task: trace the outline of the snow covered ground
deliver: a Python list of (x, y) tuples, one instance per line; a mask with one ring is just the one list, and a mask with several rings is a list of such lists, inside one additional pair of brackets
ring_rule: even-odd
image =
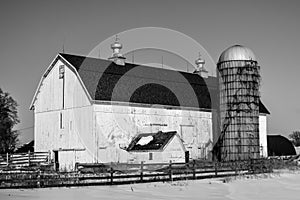
[(184, 181), (164, 183), (154, 183), (112, 186), (95, 186), (85, 187), (63, 188), (22, 189), (10, 189), (0, 190), (0, 200), (13, 199), (23, 199), (27, 200), (36, 199), (50, 200), (55, 199), (69, 200), (73, 199), (78, 200), (110, 199), (123, 200), (139, 200), (143, 199), (160, 200), (169, 200), (186, 199), (197, 200), (202, 199), (227, 200), (270, 200), (281, 200), (300, 199), (300, 171), (294, 172), (285, 171), (280, 173), (275, 173), (271, 175), (260, 175), (244, 177), (217, 179), (211, 179), (191, 181)]

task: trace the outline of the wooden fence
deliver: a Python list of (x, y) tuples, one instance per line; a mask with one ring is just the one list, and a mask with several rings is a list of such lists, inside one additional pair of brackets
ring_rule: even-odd
[[(143, 163), (137, 164), (123, 164), (117, 163), (105, 164), (78, 164), (78, 172), (67, 173), (47, 172), (43, 171), (21, 172), (10, 173), (12, 172), (0, 173), (0, 188), (23, 188), (46, 187), (75, 186), (102, 185), (127, 184), (132, 183), (139, 183), (161, 181), (169, 181), (195, 179), (200, 179), (218, 177), (235, 176), (241, 174), (249, 174), (266, 172), (270, 172), (272, 169), (272, 160), (251, 160), (253, 161), (217, 163), (211, 162), (198, 162), (194, 161), (189, 163), (161, 163), (147, 164)], [(97, 166), (101, 168), (102, 172), (92, 173), (86, 173), (80, 172), (80, 167), (91, 167), (96, 168)]]
[(50, 161), (50, 153), (48, 152), (29, 152), (27, 153), (18, 153), (8, 154), (10, 153), (4, 154), (0, 154), (0, 168), (3, 167), (20, 167), (36, 165), (41, 164), (48, 164)]

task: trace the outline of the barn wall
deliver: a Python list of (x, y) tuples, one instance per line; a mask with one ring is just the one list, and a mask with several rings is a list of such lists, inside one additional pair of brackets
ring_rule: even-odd
[[(97, 137), (95, 138), (98, 148), (97, 156), (100, 162), (120, 161), (120, 156), (117, 154), (126, 154), (126, 152), (119, 150), (128, 146), (134, 136), (140, 133), (152, 133), (160, 131), (166, 132), (169, 131), (177, 131), (180, 137), (184, 139), (185, 146), (190, 152), (191, 158), (205, 158), (209, 158), (209, 152), (211, 148), (212, 136), (212, 116), (210, 112), (206, 112), (191, 110), (184, 110), (168, 109), (161, 107), (144, 107), (120, 105), (110, 105), (96, 104), (94, 107), (94, 113), (96, 124), (96, 132)], [(110, 149), (116, 149), (113, 151)]]
[[(160, 163), (164, 162), (163, 153), (160, 151), (146, 151), (144, 152), (130, 152), (129, 157), (129, 163), (141, 163), (143, 161), (145, 163)], [(152, 154), (153, 160), (150, 160), (149, 157), (150, 152)]]
[(182, 147), (182, 142), (181, 142), (179, 137), (175, 136), (165, 148), (165, 149), (162, 154), (163, 156), (163, 162), (169, 162), (170, 160), (173, 162), (185, 162), (185, 150), (183, 146)]
[(88, 97), (83, 87), (78, 79), (76, 75), (71, 68), (65, 66), (65, 78), (60, 80), (59, 75), (59, 66), (64, 65), (59, 59), (45, 78), (44, 78), (38, 91), (37, 99), (34, 104), (35, 110), (34, 108), (35, 113), (39, 113), (49, 111), (54, 111), (64, 109), (69, 109), (75, 107), (89, 106), (91, 105)]
[(74, 171), (75, 169), (75, 164), (78, 162), (84, 162), (86, 158), (86, 152), (82, 151), (75, 151), (69, 150), (67, 151), (59, 151), (59, 165), (60, 163), (59, 170), (62, 171)]
[[(35, 120), (35, 151), (51, 151), (61, 149), (86, 149), (85, 146), (90, 144), (85, 141), (90, 141), (93, 133), (93, 108), (84, 90), (74, 72), (69, 68), (65, 66), (65, 81), (63, 84), (63, 79), (59, 79), (59, 66), (63, 64), (59, 60), (44, 79), (39, 90), (35, 104), (34, 116)], [(70, 165), (74, 160), (74, 152), (70, 151), (66, 151), (64, 152), (59, 152), (60, 167), (65, 169), (65, 165)], [(87, 150), (76, 155), (81, 162), (92, 162), (94, 152), (90, 152)], [(63, 85), (65, 86), (64, 91), (63, 90)], [(62, 155), (64, 159), (60, 158)]]
[(267, 143), (267, 116), (265, 115), (260, 115), (259, 118), (259, 132), (260, 148), (261, 146), (260, 150), (260, 154), (262, 157), (266, 157), (268, 156)]

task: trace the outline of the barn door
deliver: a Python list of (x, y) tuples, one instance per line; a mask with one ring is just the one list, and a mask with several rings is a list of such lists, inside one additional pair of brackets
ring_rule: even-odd
[(184, 145), (186, 149), (189, 153), (189, 158), (191, 159), (195, 159), (199, 158), (199, 155), (197, 145), (197, 135), (196, 133), (193, 125), (181, 125), (181, 130), (180, 135)]
[(181, 125), (181, 131), (180, 135), (182, 140), (183, 140), (184, 145), (189, 146), (193, 143), (194, 138), (193, 133), (194, 126), (190, 125)]
[(54, 165), (55, 171), (59, 171), (59, 154), (57, 150), (52, 152), (54, 152)]

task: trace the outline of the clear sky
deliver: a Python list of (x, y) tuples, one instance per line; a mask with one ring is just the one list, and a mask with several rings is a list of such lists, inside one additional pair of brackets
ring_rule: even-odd
[(61, 52), (63, 42), (67, 53), (87, 55), (98, 43), (117, 33), (130, 29), (141, 27), (162, 27), (172, 29), (184, 33), (199, 42), (209, 53), (216, 62), (221, 52), (228, 47), (235, 44), (242, 44), (253, 50), (261, 67), (262, 83), (261, 92), (262, 100), (271, 113), (269, 117), (269, 134), (280, 134), (287, 135), (294, 130), (300, 130), (300, 70), (299, 62), (300, 54), (300, 1), (274, 1), (252, 0), (244, 1), (240, 0), (234, 1), (215, 0), (203, 1), (175, 1), (150, 0), (124, 1), (112, 0), (104, 1), (31, 1), (1, 0), (0, 13), (0, 87), (11, 94), (18, 101), (21, 123), (15, 128), (22, 129), (21, 142), (28, 141), (33, 138), (33, 112), (28, 109), (38, 83), (43, 73), (57, 53)]

